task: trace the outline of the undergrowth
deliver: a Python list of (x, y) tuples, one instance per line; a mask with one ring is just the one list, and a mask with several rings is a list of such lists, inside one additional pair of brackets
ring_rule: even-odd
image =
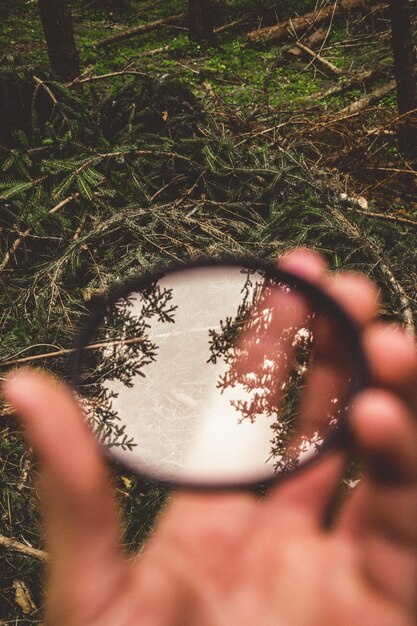
[[(34, 2), (17, 1), (13, 10), (0, 3), (0, 16), (5, 18), (2, 38), (14, 49), (2, 59), (0, 70), (0, 279), (1, 329), (0, 358), (3, 372), (25, 360), (64, 378), (68, 377), (65, 354), (47, 355), (71, 348), (77, 330), (96, 299), (113, 283), (168, 259), (184, 262), (204, 254), (249, 253), (271, 260), (295, 245), (308, 245), (322, 251), (333, 268), (360, 270), (376, 279), (384, 296), (382, 315), (412, 329), (415, 315), (416, 252), (413, 207), (407, 194), (390, 197), (397, 215), (409, 221), (371, 219), (351, 196), (352, 179), (342, 173), (367, 164), (371, 148), (378, 151), (379, 165), (398, 158), (395, 141), (387, 141), (382, 133), (374, 139), (360, 117), (353, 124), (325, 117), (360, 96), (364, 89), (323, 99), (309, 111), (307, 126), (304, 111), (312, 95), (335, 83), (305, 62), (290, 64), (279, 48), (256, 50), (242, 47), (244, 36), (240, 30), (218, 36), (218, 46), (205, 50), (189, 40), (184, 30), (164, 29), (122, 44), (115, 50), (95, 50), (93, 42), (123, 27), (182, 11), (184, 2), (111, 4), (79, 2), (74, 4), (75, 28), (86, 78), (129, 67), (141, 75), (125, 74), (108, 79), (63, 86), (50, 73)], [(7, 405), (2, 407), (0, 426), (0, 533), (40, 548), (42, 543), (34, 478), (37, 470)], [(124, 539), (128, 551), (141, 546), (168, 493), (140, 478), (114, 470), (114, 479), (125, 522)], [(25, 580), (37, 607), (42, 607), (43, 570), (34, 558), (4, 551), (0, 573), (0, 620), (24, 626), (41, 622), (40, 613), (25, 616), (15, 602), (14, 580)], [(266, 0), (253, 9), (253, 2), (241, 0), (216, 7), (219, 25), (249, 11), (248, 28), (277, 19)], [(364, 60), (336, 45), (325, 52), (341, 68), (363, 69)], [(382, 109), (369, 112), (366, 123), (383, 128), (395, 101), (388, 95)], [(282, 18), (311, 9), (313, 2), (282, 2), (277, 17)], [(329, 45), (346, 40), (344, 24), (332, 30)], [(156, 57), (141, 57), (141, 52), (168, 44), (171, 50)], [(381, 62), (388, 65), (386, 41), (380, 48)], [(348, 33), (355, 43), (358, 32)], [(273, 129), (281, 124), (286, 132)]]

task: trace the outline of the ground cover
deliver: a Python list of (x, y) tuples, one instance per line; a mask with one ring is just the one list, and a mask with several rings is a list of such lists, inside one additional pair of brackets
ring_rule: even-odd
[[(218, 33), (216, 45), (206, 49), (188, 38), (185, 22), (154, 30), (108, 48), (95, 48), (96, 41), (129, 27), (183, 11), (184, 2), (73, 2), (74, 24), (83, 73), (78, 82), (63, 87), (50, 73), (35, 2), (16, 0), (12, 9), (0, 1), (1, 39), (7, 54), (0, 64), (0, 87), (4, 104), (7, 93), (19, 94), (12, 111), (21, 121), (13, 128), (11, 110), (2, 108), (1, 141), (0, 227), (1, 335), (0, 355), (3, 369), (28, 362), (65, 376), (65, 354), (49, 357), (47, 353), (70, 349), (77, 326), (95, 298), (115, 280), (167, 258), (194, 258), (202, 253), (249, 252), (271, 259), (294, 245), (305, 244), (322, 250), (332, 267), (362, 270), (377, 280), (385, 297), (382, 315), (399, 321), (413, 332), (416, 308), (416, 243), (415, 165), (400, 155), (396, 141), (397, 116), (394, 90), (354, 113), (345, 108), (392, 80), (392, 62), (386, 17), (363, 20), (351, 16), (334, 22), (318, 52), (342, 72), (336, 76), (308, 57), (292, 58), (293, 41), (257, 48), (247, 46), (247, 31), (314, 8), (313, 2), (281, 3), (278, 15), (269, 2), (226, 2), (217, 8), (215, 24), (220, 27), (242, 18), (241, 22)], [(41, 622), (43, 559), (21, 552), (22, 545), (43, 549), (36, 504), (33, 461), (8, 407), (3, 406), (0, 424), (0, 534), (19, 541), (20, 550), (2, 547), (0, 623), (25, 625)], [(125, 520), (123, 541), (129, 551), (140, 546), (166, 494), (139, 478), (114, 471), (114, 478)], [(359, 82), (353, 89), (343, 89), (355, 74), (379, 67), (375, 80)], [(22, 581), (32, 602), (22, 600)]]

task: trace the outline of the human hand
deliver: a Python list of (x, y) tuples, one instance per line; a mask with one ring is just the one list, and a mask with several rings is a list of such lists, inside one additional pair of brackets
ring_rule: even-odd
[(282, 266), (320, 284), (363, 326), (364, 342), (376, 384), (356, 399), (351, 415), (354, 436), (364, 464), (361, 483), (351, 492), (331, 530), (322, 524), (347, 459), (342, 451), (334, 451), (312, 467), (272, 489), (269, 496), (260, 501), (250, 494), (177, 493), (161, 518), (148, 545), (136, 559), (127, 560), (119, 548), (119, 526), (108, 474), (97, 446), (84, 423), (73, 394), (60, 383), (36, 371), (25, 370), (11, 375), (3, 388), (7, 400), (14, 405), (40, 461), (40, 486), (48, 546), (51, 556), (47, 617), (51, 626), (234, 626), (273, 625), (308, 626), (410, 626), (417, 623), (417, 358), (414, 344), (401, 330), (372, 322), (377, 306), (376, 289), (362, 277), (347, 274), (330, 278), (319, 256), (304, 250), (287, 255)]

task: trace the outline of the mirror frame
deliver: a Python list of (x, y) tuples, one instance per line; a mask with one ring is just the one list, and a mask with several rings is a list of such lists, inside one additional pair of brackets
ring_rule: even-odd
[[(318, 286), (296, 275), (281, 269), (275, 263), (263, 261), (252, 256), (233, 256), (215, 258), (202, 256), (196, 260), (172, 263), (159, 264), (152, 270), (147, 270), (113, 286), (105, 296), (94, 300), (93, 307), (84, 324), (77, 335), (68, 364), (70, 379), (77, 394), (82, 395), (80, 387), (80, 376), (82, 369), (84, 347), (89, 344), (94, 334), (116, 302), (130, 293), (140, 291), (166, 274), (201, 267), (234, 266), (263, 271), (271, 278), (301, 291), (322, 312), (330, 317), (343, 332), (352, 353), (352, 383), (346, 398), (346, 405), (350, 404), (354, 396), (368, 386), (370, 378), (368, 365), (362, 344), (360, 328), (356, 323), (337, 302)], [(106, 459), (137, 475), (142, 475), (160, 485), (189, 490), (220, 491), (265, 488), (291, 477), (316, 463), (329, 452), (338, 448), (350, 449), (352, 442), (347, 411), (344, 411), (337, 427), (330, 430), (319, 452), (295, 468), (279, 474), (248, 482), (234, 481), (218, 483), (187, 480), (170, 480), (160, 478), (151, 471), (139, 472), (137, 468), (130, 465), (122, 455), (117, 453), (117, 448), (107, 448), (98, 440), (102, 453)]]

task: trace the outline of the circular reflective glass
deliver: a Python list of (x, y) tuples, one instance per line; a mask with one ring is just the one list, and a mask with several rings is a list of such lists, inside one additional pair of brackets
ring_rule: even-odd
[(365, 382), (365, 364), (356, 327), (335, 303), (316, 287), (271, 266), (245, 263), (200, 264), (156, 272), (117, 288), (92, 316), (81, 334), (73, 362), (73, 375), (88, 420), (110, 454), (133, 470), (176, 485), (224, 487), (264, 483), (305, 466), (345, 436), (348, 406), (352, 396)]

